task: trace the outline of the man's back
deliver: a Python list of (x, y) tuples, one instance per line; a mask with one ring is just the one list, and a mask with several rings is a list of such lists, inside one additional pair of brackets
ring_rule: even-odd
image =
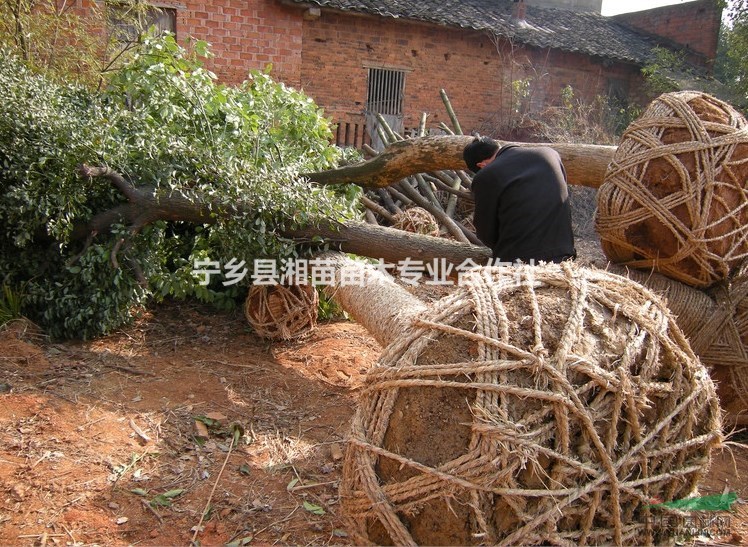
[(494, 257), (504, 262), (559, 261), (576, 255), (571, 224), (571, 216), (565, 172), (557, 151), (547, 147), (519, 147), (515, 145), (508, 145), (500, 150), (494, 160), (476, 174), (472, 184), (475, 198), (475, 211), (474, 222), (478, 238), (493, 250)]

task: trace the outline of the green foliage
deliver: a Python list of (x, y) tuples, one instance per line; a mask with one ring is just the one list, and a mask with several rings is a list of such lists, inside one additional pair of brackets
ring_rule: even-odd
[(683, 53), (663, 48), (654, 48), (655, 60), (641, 69), (648, 93), (653, 96), (680, 90), (695, 90), (710, 94), (739, 108), (748, 108), (748, 7), (740, 7), (740, 2), (736, 2), (728, 10), (730, 24), (722, 25), (713, 78), (700, 73), (687, 63)]
[[(295, 257), (305, 251), (277, 234), (280, 227), (301, 227), (325, 217), (343, 220), (357, 214), (354, 204), (355, 192), (312, 186), (298, 174), (329, 168), (338, 160), (338, 150), (330, 145), (330, 124), (311, 100), (302, 93), (273, 81), (268, 72), (255, 72), (239, 87), (222, 86), (200, 63), (196, 53), (207, 53), (207, 43), (197, 42), (189, 54), (169, 35), (158, 38), (149, 37), (126, 65), (112, 75), (104, 92), (97, 94), (80, 87), (60, 85), (35, 74), (9, 52), (3, 52), (0, 71), (0, 183), (0, 276), (14, 286), (25, 286), (24, 313), (57, 337), (89, 337), (108, 332), (130, 319), (149, 299), (193, 297), (228, 308), (245, 292), (253, 259)], [(176, 222), (154, 222), (137, 231), (115, 223), (109, 232), (97, 234), (91, 245), (85, 245), (86, 226), (94, 216), (124, 203), (123, 197), (104, 179), (84, 180), (75, 173), (79, 163), (107, 165), (138, 186), (150, 187), (161, 198), (178, 195), (210, 207), (216, 223), (202, 226)], [(234, 258), (245, 261), (250, 271), (240, 284), (226, 286), (218, 275), (207, 287), (193, 271), (195, 260), (212, 260), (224, 265)], [(115, 260), (113, 252), (118, 240), (124, 241)]]
[(0, 326), (5, 324), (12, 320), (20, 318), (22, 314), (21, 310), (22, 306), (22, 297), (21, 293), (15, 290), (7, 284), (3, 284), (1, 288), (0, 297)]
[(727, 16), (727, 24), (723, 24), (720, 36), (719, 46), (715, 66), (715, 76), (732, 92), (726, 99), (735, 106), (744, 110), (748, 110), (748, 6), (741, 2), (732, 2), (726, 12)]
[(74, 2), (59, 2), (52, 0), (8, 0), (0, 3), (0, 46), (7, 48), (22, 59), (35, 70), (60, 79), (64, 78), (97, 83), (106, 46), (105, 37), (95, 29), (101, 26), (103, 11), (97, 3), (92, 3), (87, 17), (82, 17), (76, 11)]
[(684, 54), (682, 52), (660, 47), (656, 47), (653, 51), (654, 57), (653, 61), (641, 69), (642, 74), (643, 74), (648, 92), (654, 96), (670, 92), (678, 91), (681, 87), (677, 76), (687, 71)]
[(102, 84), (102, 75), (119, 67), (129, 58), (129, 54), (147, 34), (152, 20), (161, 10), (143, 0), (110, 0), (84, 3), (74, 2), (59, 2), (55, 0), (9, 0), (0, 3), (0, 45), (20, 58), (33, 70), (62, 83), (75, 82), (96, 88)]
[(318, 319), (323, 321), (328, 320), (334, 320), (347, 319), (348, 316), (344, 309), (333, 299), (327, 296), (327, 295), (321, 287), (317, 289), (319, 297), (318, 314)]

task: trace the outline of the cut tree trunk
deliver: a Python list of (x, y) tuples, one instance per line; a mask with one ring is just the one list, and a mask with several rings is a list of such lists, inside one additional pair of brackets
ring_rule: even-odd
[[(475, 137), (458, 135), (420, 137), (394, 142), (386, 147), (381, 153), (367, 161), (333, 170), (305, 174), (309, 179), (320, 184), (340, 184), (351, 183), (370, 188), (380, 188), (388, 186), (405, 178), (420, 173), (445, 170), (463, 170), (467, 169), (462, 156), (463, 149)], [(556, 150), (560, 155), (566, 169), (569, 184), (598, 188), (604, 180), (608, 165), (617, 147), (613, 146), (561, 143), (526, 143), (498, 141), (502, 145), (513, 144), (524, 147), (547, 146)]]
[[(485, 264), (491, 257), (491, 250), (487, 247), (407, 232), (400, 230), (354, 221), (339, 223), (332, 221), (324, 221), (319, 224), (297, 229), (283, 229), (280, 235), (304, 243), (320, 237), (333, 249), (377, 259), (394, 264), (407, 258), (427, 263), (442, 259), (455, 266), (471, 261), (477, 264)], [(105, 232), (116, 222), (128, 224), (134, 234), (146, 225), (159, 220), (191, 222), (201, 224), (213, 224), (218, 222), (221, 209), (205, 202), (195, 202), (178, 195), (154, 197), (152, 188), (134, 187), (117, 173), (105, 168), (82, 166), (79, 172), (85, 177), (104, 176), (129, 200), (115, 208), (98, 214), (84, 227), (78, 228), (76, 235), (81, 238)], [(234, 214), (242, 210), (241, 205), (236, 205), (228, 214)]]
[[(426, 304), (379, 271), (352, 260), (341, 253), (330, 252), (321, 254), (320, 258), (331, 264), (336, 270), (335, 282), (324, 287), (325, 294), (334, 300), (373, 336), (383, 348), (396, 339), (410, 323), (412, 318), (422, 314), (427, 308)], [(358, 283), (342, 284), (340, 273), (345, 268), (354, 268), (363, 274)]]
[(388, 263), (394, 264), (407, 258), (427, 263), (443, 259), (447, 262), (456, 266), (468, 261), (481, 265), (486, 264), (492, 256), (491, 249), (481, 246), (379, 226), (353, 221), (342, 223), (327, 223), (315, 226), (309, 226), (296, 230), (284, 230), (282, 235), (301, 242), (316, 236), (321, 237), (333, 248), (349, 253), (367, 257), (381, 259)]

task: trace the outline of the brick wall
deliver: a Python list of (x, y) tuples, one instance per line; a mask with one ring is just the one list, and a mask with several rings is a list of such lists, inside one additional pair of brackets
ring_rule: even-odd
[(301, 65), (301, 34), (302, 18), (298, 10), (264, 0), (194, 0), (178, 4), (177, 15), (177, 34), (180, 40), (189, 36), (210, 42), (214, 57), (206, 65), (217, 74), (222, 81), (229, 83), (238, 83), (245, 80), (250, 69), (264, 69), (267, 64), (273, 64), (272, 76), (293, 86), (299, 85)]
[(485, 34), (463, 30), (323, 11), (319, 19), (304, 22), (301, 86), (333, 120), (362, 123), (367, 93), (367, 66), (406, 71), (404, 95), (405, 128), (417, 127), (423, 112), (428, 113), (428, 127), (435, 128), (441, 122), (451, 125), (440, 95), (440, 88), (445, 90), (465, 133), (475, 130), (488, 134), (512, 122), (512, 81), (530, 78), (532, 107), (539, 109), (560, 99), (560, 91), (568, 84), (574, 88), (577, 97), (591, 99), (597, 94), (607, 94), (610, 82), (615, 82), (626, 92), (635, 88), (640, 79), (638, 67), (614, 65), (584, 55), (512, 46), (505, 42), (497, 44)]
[[(178, 40), (182, 43), (189, 37), (209, 41), (214, 57), (205, 62), (207, 68), (215, 72), (220, 80), (229, 84), (238, 84), (246, 79), (249, 71), (254, 69), (263, 70), (268, 64), (272, 64), (272, 74), (274, 78), (294, 87), (300, 85), (301, 57), (302, 13), (297, 9), (283, 6), (276, 2), (265, 0), (166, 0), (155, 3), (160, 7), (176, 9), (176, 32)], [(97, 12), (102, 14), (103, 1), (97, 0), (78, 0), (73, 7), (77, 14), (84, 16)]]
[(717, 51), (719, 30), (721, 22), (722, 9), (718, 6), (716, 0), (699, 0), (690, 2), (676, 4), (653, 9), (619, 15), (614, 17), (618, 21), (650, 34), (660, 36), (671, 42), (685, 47), (687, 52), (692, 53), (688, 57), (689, 61), (711, 69)]
[(577, 98), (591, 100), (598, 94), (608, 94), (612, 85), (625, 95), (637, 97), (641, 78), (637, 67), (612, 63), (601, 59), (575, 53), (520, 47), (476, 31), (322, 10), (320, 16), (306, 14), (304, 9), (269, 0), (189, 0), (180, 2), (167, 0), (158, 5), (176, 8), (177, 36), (181, 42), (189, 36), (208, 41), (215, 56), (205, 64), (224, 82), (234, 84), (243, 81), (250, 69), (262, 69), (271, 62), (273, 78), (307, 92), (334, 122), (343, 124), (342, 131), (348, 131), (352, 144), (360, 145), (365, 121), (364, 112), (367, 95), (367, 67), (406, 71), (404, 95), (404, 128), (418, 128), (422, 113), (427, 113), (427, 127), (436, 131), (441, 123), (451, 125), (439, 91), (445, 89), (465, 133), (476, 131), (501, 137), (501, 130), (517, 121), (512, 82), (525, 79), (530, 82), (529, 95), (522, 107), (539, 110), (559, 101), (561, 90), (570, 84)]

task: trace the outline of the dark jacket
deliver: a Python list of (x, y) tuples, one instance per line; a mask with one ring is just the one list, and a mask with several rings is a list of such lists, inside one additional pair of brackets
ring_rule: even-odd
[(505, 263), (520, 260), (527, 263), (540, 261), (557, 262), (576, 256), (565, 170), (558, 153), (549, 147), (520, 147), (513, 144), (501, 148), (495, 159), (475, 175), (472, 185), (475, 201), (474, 223), (477, 237), (493, 251), (493, 258)]

